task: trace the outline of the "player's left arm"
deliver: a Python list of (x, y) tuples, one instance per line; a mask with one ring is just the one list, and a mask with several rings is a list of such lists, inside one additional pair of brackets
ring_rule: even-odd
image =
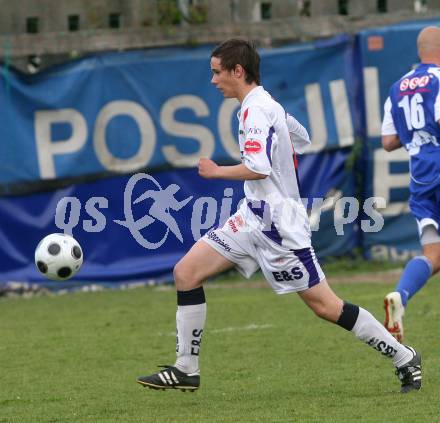
[(252, 171), (243, 164), (234, 165), (228, 166), (220, 166), (210, 159), (206, 158), (201, 158), (199, 161), (199, 175), (207, 179), (216, 179), (239, 180), (256, 180), (263, 179), (267, 177), (267, 175), (259, 173)]
[(288, 128), (289, 134), (295, 153), (302, 154), (306, 151), (311, 144), (311, 140), (307, 131), (291, 114), (286, 113), (286, 123)]

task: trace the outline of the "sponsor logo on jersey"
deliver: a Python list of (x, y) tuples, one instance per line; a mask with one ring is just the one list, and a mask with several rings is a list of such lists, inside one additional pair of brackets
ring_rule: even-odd
[(244, 151), (247, 153), (257, 153), (261, 151), (262, 150), (262, 146), (260, 142), (257, 140), (247, 140), (244, 145)]
[(418, 86), (419, 80), (419, 78), (417, 77), (413, 77), (415, 78), (411, 78), (409, 82), (409, 87), (410, 89), (414, 89)]
[(410, 79), (408, 78), (403, 79), (400, 83), (400, 91), (406, 91), (409, 87), (409, 89), (414, 90), (419, 87), (420, 88), (422, 88), (429, 84), (430, 77), (431, 76), (425, 75), (421, 77), (414, 77)]
[(258, 128), (254, 126), (255, 127), (252, 127), (248, 128), (247, 132), (248, 134), (252, 134), (257, 135), (262, 134), (263, 130), (260, 128)]
[(420, 148), (424, 145), (428, 144), (432, 144), (439, 148), (440, 145), (435, 136), (425, 131), (414, 131), (413, 136), (411, 142), (405, 144), (405, 147), (409, 153), (410, 156), (416, 155), (420, 152)]
[(427, 75), (422, 76), (419, 80), (418, 85), (419, 87), (423, 87), (427, 85), (429, 83), (430, 77)]
[(408, 88), (409, 84), (409, 80), (410, 79), (406, 78), (402, 80), (400, 84), (400, 89), (401, 91), (405, 91)]

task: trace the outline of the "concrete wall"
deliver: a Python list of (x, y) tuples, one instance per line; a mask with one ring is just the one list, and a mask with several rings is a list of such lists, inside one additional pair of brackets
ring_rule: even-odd
[(372, 14), (377, 13), (377, 2), (373, 1), (357, 0), (350, 0), (348, 4), (348, 14), (352, 16), (363, 16), (367, 14)]
[(277, 1), (272, 0), (272, 15), (273, 19), (277, 19), (284, 18), (292, 16), (299, 16), (299, 5), (298, 0), (293, 0)]
[[(126, 6), (130, 3), (136, 3), (132, 0), (48, 0), (17, 0), (13, 1), (9, 0), (0, 0), (0, 34), (18, 34), (26, 32), (26, 20), (30, 17), (37, 17), (39, 32), (59, 32), (68, 31), (68, 15), (80, 15), (80, 29), (91, 29), (104, 28), (108, 27), (109, 17), (109, 13), (123, 13), (128, 15), (128, 20), (130, 23), (130, 15), (128, 12), (132, 9)], [(135, 16), (140, 16), (137, 10)]]
[(235, 6), (233, 1), (217, 1), (212, 3), (211, 3), (208, 9), (208, 14), (207, 18), (209, 22), (215, 22), (218, 24), (227, 24), (233, 21), (233, 16), (236, 12), (235, 10)]
[(325, 1), (317, 0), (310, 0), (311, 4), (310, 11), (311, 9), (311, 15), (312, 17), (324, 15), (337, 15), (338, 13), (338, 0), (329, 0)]
[(387, 12), (396, 12), (403, 11), (414, 10), (414, 0), (388, 0), (387, 3)]
[[(80, 30), (97, 29), (104, 29), (109, 27), (109, 13), (121, 13), (121, 27), (128, 28), (136, 28), (153, 25), (157, 22), (157, 2), (166, 0), (0, 0), (0, 34), (18, 34), (26, 32), (26, 17), (39, 17), (39, 32), (60, 32), (68, 30), (68, 15), (80, 15)], [(246, 22), (259, 22), (261, 18), (261, 3), (271, 3), (272, 19), (278, 19), (299, 16), (301, 3), (309, 2), (311, 17), (338, 15), (339, 0), (192, 0), (193, 4), (201, 3), (208, 4), (207, 21), (213, 24), (224, 24)], [(348, 14), (357, 17), (377, 13), (377, 0), (348, 0)], [(414, 0), (387, 0), (388, 12), (414, 11)], [(427, 9), (440, 9), (440, 0), (426, 0)], [(189, 0), (178, 0), (181, 7), (188, 9)]]
[(123, 26), (127, 28), (135, 27), (141, 27), (153, 25), (157, 22), (157, 10), (155, 1), (137, 0), (118, 0), (121, 4), (120, 8), (123, 19)]
[[(96, 30), (109, 28), (109, 13), (121, 13), (121, 28), (126, 29), (141, 28), (155, 25), (158, 21), (158, 3), (173, 0), (0, 0), (0, 35), (26, 33), (26, 17), (37, 17), (39, 21), (39, 33), (64, 32), (68, 31), (68, 15), (80, 15), (80, 30)], [(310, 18), (316, 18), (328, 16), (337, 16), (339, 12), (339, 0), (177, 0), (181, 7), (188, 9), (190, 4), (207, 4), (207, 22), (212, 26), (212, 30), (217, 30), (219, 25), (225, 25), (257, 22), (261, 22), (261, 3), (270, 3), (272, 19), (275, 20), (299, 17), (301, 4), (309, 3)], [(348, 0), (348, 14), (358, 18), (377, 13), (377, 0)], [(414, 0), (387, 0), (388, 12), (392, 13), (396, 12), (403, 13), (414, 11)], [(426, 7), (430, 10), (435, 9), (440, 10), (440, 0), (426, 0)], [(188, 26), (184, 21), (181, 25)]]

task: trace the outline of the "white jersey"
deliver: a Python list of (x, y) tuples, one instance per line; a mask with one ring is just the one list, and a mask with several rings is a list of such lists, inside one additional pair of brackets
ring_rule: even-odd
[(310, 230), (307, 214), (301, 201), (294, 159), (294, 144), (302, 151), (310, 142), (307, 132), (294, 118), (287, 114), (281, 105), (274, 100), (262, 86), (258, 86), (250, 91), (243, 101), (238, 115), (239, 123), (239, 144), (243, 164), (252, 171), (261, 174), (267, 175), (266, 179), (244, 181), (244, 190), (246, 198), (240, 209), (241, 213), (249, 220), (259, 223), (263, 222), (266, 227), (263, 231), (276, 242), (284, 247), (297, 249), (310, 246)]

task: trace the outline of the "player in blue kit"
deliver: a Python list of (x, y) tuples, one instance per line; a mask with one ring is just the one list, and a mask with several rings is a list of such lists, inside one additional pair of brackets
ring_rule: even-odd
[(421, 30), (417, 40), (418, 52), (421, 62), (416, 68), (406, 74), (393, 84), (384, 107), (384, 117), (382, 127), (382, 143), (385, 150), (392, 151), (403, 146), (409, 152), (410, 164), (410, 196), (409, 205), (412, 213), (417, 221), (423, 254), (412, 259), (407, 263), (395, 290), (387, 295), (384, 300), (385, 314), (385, 328), (402, 343), (404, 334), (403, 325), (403, 315), (408, 302), (426, 283), (431, 276), (439, 271), (440, 267), (440, 101), (440, 28), (431, 26)]
[(199, 357), (207, 310), (203, 283), (208, 278), (233, 267), (248, 278), (260, 268), (270, 287), (278, 294), (297, 293), (307, 306), (319, 317), (350, 331), (361, 341), (392, 361), (400, 380), (402, 393), (420, 389), (422, 380), (421, 357), (414, 349), (400, 344), (366, 309), (344, 301), (336, 295), (327, 282), (311, 245), (311, 232), (307, 214), (301, 200), (295, 168), (294, 153), (309, 141), (307, 131), (275, 101), (260, 84), (259, 56), (253, 45), (243, 40), (231, 39), (218, 46), (211, 55), (212, 84), (227, 98), (235, 98), (240, 102), (238, 142), (242, 156), (241, 164), (221, 167), (208, 158), (200, 158), (199, 175), (204, 178), (238, 180), (244, 181), (245, 200), (222, 227), (210, 229), (175, 266), (174, 275), (177, 297), (176, 325), (177, 329), (177, 357), (174, 365), (168, 365), (158, 372), (137, 378), (139, 384), (154, 389), (175, 389), (195, 391), (200, 385)]

